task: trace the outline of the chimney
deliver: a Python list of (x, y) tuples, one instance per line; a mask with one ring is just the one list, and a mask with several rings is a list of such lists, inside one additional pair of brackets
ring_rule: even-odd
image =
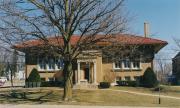
[(149, 37), (149, 23), (145, 22), (144, 25), (144, 37)]

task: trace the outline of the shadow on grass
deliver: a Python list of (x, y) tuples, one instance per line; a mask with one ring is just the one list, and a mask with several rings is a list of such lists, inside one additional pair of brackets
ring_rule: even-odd
[[(53, 91), (41, 92), (26, 92), (10, 91), (12, 92), (1, 93), (0, 96), (0, 101), (1, 101), (0, 103), (17, 103), (15, 104), (22, 103), (20, 104), (29, 103), (33, 103), (42, 104), (48, 102), (53, 102), (58, 100), (60, 99), (59, 97), (61, 96), (58, 96), (58, 97), (54, 94), (53, 95)], [(53, 97), (57, 97), (57, 98), (51, 98)]]

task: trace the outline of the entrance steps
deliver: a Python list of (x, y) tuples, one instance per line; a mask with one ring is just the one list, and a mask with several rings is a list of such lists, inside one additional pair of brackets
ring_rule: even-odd
[(72, 87), (75, 89), (98, 89), (98, 85), (94, 84), (90, 84), (89, 83), (85, 84), (77, 84)]

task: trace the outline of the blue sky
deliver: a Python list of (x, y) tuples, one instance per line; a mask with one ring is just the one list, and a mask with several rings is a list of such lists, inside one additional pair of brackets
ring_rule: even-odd
[(170, 58), (172, 57), (177, 53), (173, 50), (172, 50), (175, 46), (175, 41), (174, 43), (173, 37), (176, 38), (180, 38), (180, 0), (127, 0), (125, 3), (125, 7), (128, 11), (129, 12), (131, 17), (133, 16), (134, 17), (132, 21), (129, 24), (130, 27), (132, 32), (139, 35), (143, 35), (144, 33), (143, 26), (144, 22), (148, 22), (150, 26), (150, 33), (151, 37), (163, 40), (168, 41), (169, 44), (160, 52), (169, 53), (168, 56)]

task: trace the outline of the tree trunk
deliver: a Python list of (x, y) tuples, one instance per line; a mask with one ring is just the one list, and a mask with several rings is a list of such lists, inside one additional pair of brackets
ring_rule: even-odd
[(64, 64), (64, 71), (63, 69), (64, 77), (64, 96), (63, 97), (64, 101), (70, 101), (72, 98), (72, 86), (73, 88), (72, 78), (73, 74), (72, 69), (72, 62), (70, 61), (65, 61)]
[(11, 78), (10, 81), (11, 79), (11, 87), (14, 87), (13, 82), (13, 75), (12, 70), (10, 70), (11, 74), (10, 72), (11, 76), (10, 74)]

